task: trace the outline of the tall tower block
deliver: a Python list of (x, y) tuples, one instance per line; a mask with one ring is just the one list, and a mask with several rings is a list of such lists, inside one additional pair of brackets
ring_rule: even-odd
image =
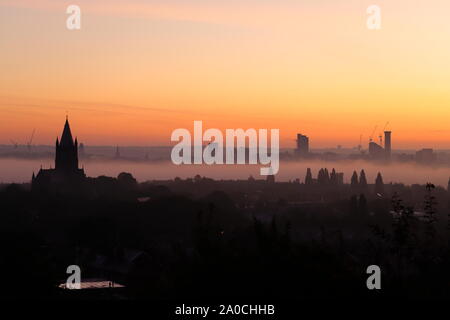
[(307, 155), (309, 152), (309, 137), (305, 135), (299, 134), (297, 134), (297, 150), (298, 154), (303, 155)]
[(390, 159), (391, 157), (391, 131), (386, 131), (384, 132), (385, 136), (385, 150), (386, 158)]

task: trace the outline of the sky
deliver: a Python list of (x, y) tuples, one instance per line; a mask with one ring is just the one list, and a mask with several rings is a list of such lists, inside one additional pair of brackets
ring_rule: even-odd
[[(9, 144), (11, 139), (24, 144), (36, 128), (35, 144), (52, 144), (61, 132), (67, 113), (75, 136), (88, 145), (170, 145), (171, 132), (179, 127), (193, 130), (193, 120), (202, 120), (204, 128), (253, 128), (280, 129), (281, 147), (294, 147), (296, 133), (308, 134), (312, 148), (358, 145), (361, 136), (365, 145), (375, 128), (375, 138), (389, 121), (388, 129), (393, 131), (393, 148), (450, 148), (450, 19), (450, 2), (446, 0), (118, 0), (0, 0), (0, 144)], [(81, 8), (81, 30), (68, 30), (66, 8), (73, 3)], [(381, 7), (381, 30), (369, 30), (366, 25), (368, 6), (373, 4)]]

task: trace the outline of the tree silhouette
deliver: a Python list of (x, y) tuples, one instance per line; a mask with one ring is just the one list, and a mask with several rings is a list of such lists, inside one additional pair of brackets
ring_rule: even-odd
[(361, 170), (360, 175), (359, 185), (360, 185), (362, 191), (366, 191), (368, 186), (367, 180), (366, 178), (365, 171), (363, 170)]
[(449, 178), (447, 191), (448, 195), (447, 197), (448, 199), (448, 204), (447, 208), (448, 214), (447, 218), (448, 218), (447, 224), (447, 228), (449, 235), (449, 242), (450, 240), (450, 178)]
[(376, 179), (375, 184), (375, 193), (381, 195), (385, 194), (384, 193), (384, 184), (382, 176), (380, 172), (379, 172)]
[(352, 216), (356, 216), (358, 212), (358, 199), (356, 195), (352, 195), (350, 199), (350, 213)]
[(368, 213), (368, 209), (367, 200), (364, 194), (361, 194), (358, 201), (358, 210), (360, 215), (364, 215)]
[(359, 187), (359, 183), (358, 176), (356, 171), (354, 171), (352, 176), (351, 179), (351, 187), (353, 190), (357, 190)]
[(312, 185), (313, 183), (312, 173), (310, 168), (307, 168), (307, 171), (305, 179), (305, 184), (308, 185)]
[(329, 184), (330, 180), (330, 177), (329, 172), (327, 168), (325, 168), (324, 171), (324, 180), (325, 184)]
[(325, 173), (323, 168), (321, 168), (318, 173), (317, 180), (320, 185), (324, 185), (325, 183)]
[(330, 177), (330, 184), (335, 185), (339, 184), (338, 183), (336, 171), (333, 167)]
[(403, 202), (397, 193), (395, 193), (392, 198), (392, 205), (394, 213), (393, 233), (393, 237), (395, 248), (400, 251), (410, 243), (413, 239), (413, 235), (411, 230), (416, 221), (414, 214), (414, 209), (411, 207), (404, 207)]
[(427, 183), (426, 188), (427, 192), (425, 198), (424, 206), (425, 216), (424, 215), (426, 226), (426, 234), (429, 240), (434, 240), (436, 233), (435, 225), (436, 219), (436, 212), (437, 214), (436, 205), (437, 205), (436, 198), (432, 193), (435, 188), (434, 184)]

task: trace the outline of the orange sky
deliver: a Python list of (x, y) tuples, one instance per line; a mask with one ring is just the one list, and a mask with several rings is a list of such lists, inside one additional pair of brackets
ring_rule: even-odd
[[(377, 124), (381, 130), (389, 120), (396, 148), (450, 148), (450, 41), (450, 3), (446, 0), (404, 0), (390, 1), (340, 0), (281, 1), (263, 0), (114, 0), (38, 1), (0, 0), (0, 143), (8, 144), (11, 139), (24, 143), (36, 127), (35, 143), (52, 144), (61, 130), (68, 111), (74, 133), (86, 144), (169, 145), (171, 131), (181, 127), (192, 128), (193, 120), (202, 120), (205, 128), (279, 128), (283, 147), (293, 146), (296, 132), (301, 132), (310, 136), (312, 147), (356, 146), (362, 133), (364, 143)], [(69, 4), (78, 4), (82, 11), (82, 28), (76, 32), (65, 29), (66, 9)], [(366, 8), (373, 3), (382, 8), (382, 30), (372, 32), (366, 28)]]

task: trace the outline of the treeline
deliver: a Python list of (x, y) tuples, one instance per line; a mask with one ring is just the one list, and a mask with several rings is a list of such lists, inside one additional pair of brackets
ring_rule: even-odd
[[(135, 189), (134, 196), (85, 198), (71, 196), (35, 194), (16, 185), (11, 185), (0, 191), (1, 216), (0, 233), (0, 268), (5, 278), (2, 282), (2, 295), (12, 297), (22, 296), (59, 298), (66, 293), (56, 287), (66, 279), (66, 267), (78, 263), (87, 277), (107, 277), (125, 285), (125, 298), (150, 298), (154, 299), (244, 297), (283, 299), (325, 298), (384, 298), (449, 298), (450, 232), (448, 195), (432, 185), (400, 188), (401, 192), (389, 195), (383, 190), (377, 190), (381, 197), (360, 190), (361, 178), (360, 174), (357, 190), (348, 198), (327, 200), (294, 207), (285, 202), (278, 202), (261, 218), (236, 205), (232, 195), (222, 191), (212, 191), (204, 197), (174, 194), (169, 187), (145, 184)], [(382, 273), (382, 291), (369, 291), (366, 286), (366, 267), (378, 264)], [(424, 196), (412, 204), (404, 199), (411, 194)]]

